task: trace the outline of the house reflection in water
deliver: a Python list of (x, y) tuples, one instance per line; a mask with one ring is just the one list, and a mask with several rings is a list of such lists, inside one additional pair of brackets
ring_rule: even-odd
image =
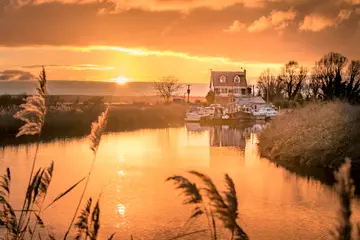
[(232, 128), (225, 126), (215, 126), (210, 129), (210, 167), (218, 169), (225, 169), (232, 168), (235, 166), (240, 166), (244, 164), (244, 152), (246, 144), (246, 140), (247, 136), (251, 136), (246, 133), (245, 128)]
[[(210, 168), (217, 169), (223, 169), (227, 171), (234, 168), (245, 165), (245, 152), (246, 142), (250, 140), (252, 133), (262, 129), (262, 125), (257, 124), (253, 125), (246, 125), (237, 127), (221, 126), (201, 126), (195, 123), (190, 124), (186, 124), (187, 138), (186, 150), (184, 152), (190, 159), (194, 159), (195, 156), (201, 153), (202, 158), (205, 150), (209, 154), (208, 163)], [(207, 143), (201, 141), (207, 139)], [(197, 158), (201, 159), (198, 155)]]
[(245, 149), (246, 141), (246, 135), (250, 136), (246, 128), (231, 128), (227, 126), (215, 126), (210, 129), (210, 146), (213, 147), (233, 147), (241, 149), (239, 150), (243, 150)]

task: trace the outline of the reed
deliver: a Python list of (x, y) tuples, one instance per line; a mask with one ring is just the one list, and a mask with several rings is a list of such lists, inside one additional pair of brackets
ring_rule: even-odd
[(335, 169), (341, 165), (346, 157), (350, 157), (353, 161), (353, 165), (354, 169), (359, 168), (360, 152), (358, 149), (360, 148), (360, 107), (337, 101), (334, 102), (310, 104), (302, 108), (295, 109), (278, 117), (270, 122), (263, 131), (259, 134), (259, 150), (261, 155), (285, 166), (289, 165), (317, 167)]
[[(177, 104), (166, 105), (162, 104), (147, 106), (139, 106), (135, 104), (127, 105), (111, 105), (108, 118), (107, 131), (117, 131), (132, 130), (142, 128), (156, 128), (174, 126), (179, 126), (183, 125), (186, 108), (185, 106)], [(54, 136), (67, 134), (68, 136), (75, 135), (81, 135), (85, 136), (88, 132), (89, 126), (92, 122), (96, 120), (99, 114), (104, 111), (105, 107), (101, 105), (97, 106), (75, 105), (70, 106), (61, 103), (47, 107), (46, 118), (42, 132), (42, 136)], [(0, 135), (4, 135), (15, 136), (21, 124), (20, 120), (11, 118), (13, 114), (18, 111), (18, 107), (0, 109)]]
[(77, 230), (78, 231), (75, 240), (79, 240), (85, 237), (85, 240), (88, 238), (91, 240), (96, 240), (97, 238), (100, 227), (100, 212), (99, 199), (96, 203), (93, 209), (94, 210), (91, 210), (92, 204), (92, 198), (89, 198), (86, 205), (85, 210), (84, 208), (78, 218), (78, 220), (75, 224), (75, 226)]
[[(181, 189), (187, 198), (184, 203), (187, 204), (199, 204), (206, 197), (209, 203), (208, 207), (205, 203), (204, 210), (196, 206), (190, 218), (193, 218), (199, 216), (209, 208), (213, 212), (215, 213), (215, 217), (223, 223), (224, 227), (230, 231), (232, 240), (245, 240), (249, 239), (247, 235), (237, 222), (238, 214), (238, 201), (233, 180), (225, 173), (225, 179), (226, 191), (224, 191), (222, 196), (213, 182), (207, 175), (194, 171), (188, 171), (191, 175), (196, 177), (202, 181), (203, 187), (199, 188), (187, 178), (180, 176), (174, 176), (167, 179), (167, 181), (174, 181), (177, 185), (177, 189)], [(212, 223), (209, 227), (209, 231), (214, 234), (212, 239), (217, 239), (216, 232), (215, 220), (213, 217)]]
[[(26, 103), (20, 105), (21, 110), (17, 112), (14, 116), (17, 119), (24, 121), (26, 123), (20, 127), (19, 131), (16, 137), (19, 137), (23, 135), (38, 135), (39, 140), (40, 138), (42, 129), (44, 124), (46, 112), (47, 81), (44, 66), (38, 78), (37, 87), (37, 95), (27, 97)], [(38, 142), (36, 146), (35, 154), (33, 160), (29, 178), (26, 196), (24, 200), (22, 209), (29, 210), (30, 205), (29, 194), (31, 194), (32, 188), (31, 182), (33, 177), (40, 142)], [(18, 222), (19, 232), (24, 222), (22, 222), (25, 211), (22, 211)], [(36, 177), (32, 180), (35, 181)]]
[(109, 105), (106, 110), (98, 117), (98, 121), (93, 123), (92, 122), (91, 131), (89, 136), (90, 144), (90, 149), (92, 150), (94, 157), (91, 165), (90, 170), (86, 177), (86, 181), (81, 195), (73, 217), (67, 230), (64, 237), (64, 240), (66, 239), (70, 231), (75, 219), (85, 193), (88, 185), (91, 173), (92, 173), (97, 154), (98, 149), (100, 144), (101, 138), (105, 130), (107, 122), (107, 117), (108, 115)]

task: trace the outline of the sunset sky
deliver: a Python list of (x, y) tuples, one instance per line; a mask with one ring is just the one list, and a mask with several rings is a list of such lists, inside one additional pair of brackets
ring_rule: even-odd
[(218, 70), (238, 70), (242, 67), (246, 68), (249, 77), (255, 78), (266, 68), (279, 69), (286, 61), (293, 60), (309, 66), (329, 51), (337, 51), (351, 59), (360, 59), (360, 0), (0, 0), (0, 80), (28, 79), (31, 74), (37, 75), (42, 64), (47, 66), (49, 80), (86, 80), (107, 81), (114, 78), (129, 79), (133, 81), (153, 81), (164, 75), (175, 75), (183, 82), (209, 82), (209, 69)]

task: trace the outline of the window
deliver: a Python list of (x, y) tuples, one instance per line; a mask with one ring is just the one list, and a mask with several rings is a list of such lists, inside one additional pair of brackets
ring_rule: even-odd
[(223, 74), (220, 78), (220, 83), (225, 83), (226, 82), (226, 78)]
[(252, 93), (252, 88), (248, 88), (248, 94), (251, 95)]
[(234, 77), (234, 83), (240, 83), (240, 77), (238, 75)]
[(215, 88), (215, 94), (220, 94), (220, 89), (219, 88)]
[(246, 95), (246, 89), (241, 89), (241, 93), (242, 95)]
[(234, 91), (235, 94), (240, 94), (241, 90), (240, 88), (235, 88)]
[(228, 93), (228, 89), (226, 88), (221, 88), (220, 91), (221, 89), (221, 93), (226, 93), (224, 94)]

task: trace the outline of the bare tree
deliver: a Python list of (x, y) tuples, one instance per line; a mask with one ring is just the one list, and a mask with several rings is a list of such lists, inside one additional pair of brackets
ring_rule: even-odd
[(360, 99), (360, 60), (353, 60), (349, 65), (347, 71), (347, 82), (345, 95), (348, 101), (350, 102), (359, 101)]
[(306, 82), (303, 87), (304, 87), (304, 91), (303, 91), (307, 100), (311, 100), (310, 99), (314, 100), (322, 97), (321, 84), (321, 80), (317, 74), (318, 71), (316, 66), (314, 66), (311, 73), (310, 78), (308, 78)]
[(283, 67), (282, 72), (279, 77), (281, 79), (285, 86), (284, 90), (285, 90), (288, 99), (293, 101), (300, 91), (306, 78), (307, 78), (307, 73), (308, 71), (306, 67), (302, 66), (300, 66), (298, 62), (294, 61), (290, 61)]
[(169, 103), (174, 94), (175, 94), (184, 86), (180, 84), (177, 78), (173, 76), (167, 76), (162, 78), (159, 81), (155, 82), (154, 83), (154, 90), (164, 99), (165, 103)]
[(316, 78), (320, 79), (321, 83), (321, 88), (325, 99), (330, 99), (337, 98), (341, 97), (341, 96), (344, 91), (345, 87), (345, 83), (343, 82), (342, 75), (343, 70), (349, 60), (344, 56), (338, 53), (331, 52), (323, 56), (317, 63), (316, 61), (315, 72)]
[(283, 85), (282, 79), (278, 78), (277, 78), (272, 74), (270, 69), (265, 69), (260, 75), (257, 82), (257, 88), (258, 86), (260, 96), (261, 96), (268, 101), (272, 101), (276, 99), (282, 99)]

